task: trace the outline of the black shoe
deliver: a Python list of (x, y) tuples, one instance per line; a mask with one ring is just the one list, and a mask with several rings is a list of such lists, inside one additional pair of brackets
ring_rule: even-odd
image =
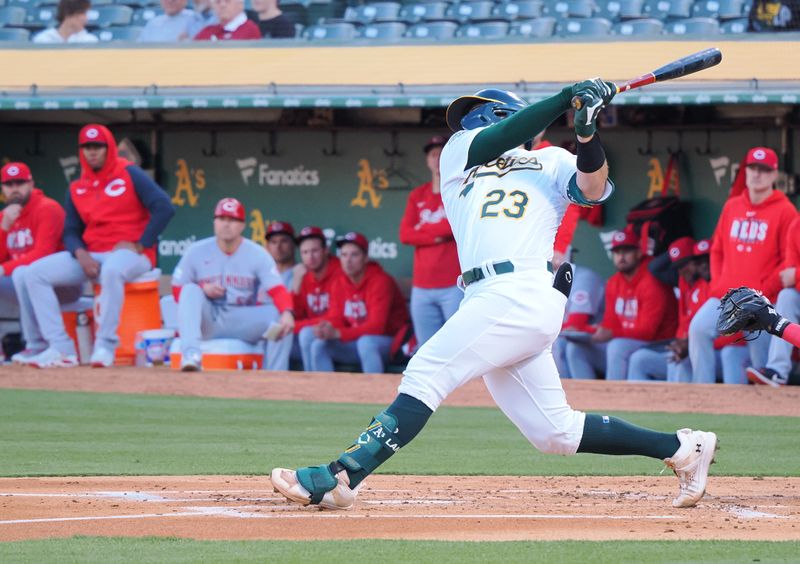
[(767, 385), (775, 387), (785, 386), (788, 382), (787, 378), (783, 377), (774, 370), (768, 367), (757, 369), (751, 367), (746, 370), (748, 380), (754, 384), (761, 385)]

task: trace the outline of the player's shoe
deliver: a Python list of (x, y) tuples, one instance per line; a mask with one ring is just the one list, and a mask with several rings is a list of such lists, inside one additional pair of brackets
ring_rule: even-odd
[[(303, 468), (297, 471), (284, 468), (274, 468), (271, 472), (271, 481), (275, 491), (280, 493), (290, 500), (304, 506), (311, 504), (318, 505), (323, 508), (335, 510), (346, 510), (352, 508), (356, 497), (363, 482), (354, 489), (350, 489), (348, 475), (344, 470), (333, 476), (327, 466)], [(297, 472), (317, 473), (317, 477), (313, 479), (314, 485), (319, 484), (314, 495), (299, 482)]]
[(66, 355), (51, 347), (43, 351), (29, 360), (28, 364), (37, 368), (69, 368), (79, 366), (77, 355), (72, 354)]
[(100, 346), (95, 346), (90, 359), (90, 365), (94, 368), (107, 368), (113, 366), (115, 357), (115, 352), (107, 348)]
[(25, 365), (29, 365), (32, 359), (42, 353), (44, 349), (26, 349), (13, 354), (10, 359), (12, 363), (16, 364)]
[(770, 368), (760, 368), (758, 369), (750, 367), (746, 370), (748, 380), (754, 384), (761, 385), (767, 385), (775, 387), (780, 387), (788, 384), (788, 378), (782, 376), (774, 370)]
[(664, 459), (664, 463), (674, 471), (680, 482), (680, 493), (672, 502), (673, 507), (690, 507), (695, 505), (703, 496), (705, 492), (709, 468), (714, 461), (718, 443), (717, 436), (712, 432), (695, 431), (685, 428), (676, 432), (681, 446), (671, 458)]
[(201, 370), (202, 362), (202, 356), (201, 352), (195, 349), (190, 349), (182, 353), (181, 362), (181, 371), (186, 372), (193, 372)]

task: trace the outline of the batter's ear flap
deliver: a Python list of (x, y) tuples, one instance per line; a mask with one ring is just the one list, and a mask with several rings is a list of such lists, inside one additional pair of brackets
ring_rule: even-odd
[(553, 287), (569, 298), (573, 281), (573, 273), (571, 264), (567, 262), (563, 262), (555, 274), (554, 277)]

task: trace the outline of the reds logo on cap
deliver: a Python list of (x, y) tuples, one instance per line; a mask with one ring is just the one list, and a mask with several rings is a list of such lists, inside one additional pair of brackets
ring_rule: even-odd
[(694, 255), (701, 255), (708, 254), (710, 249), (710, 242), (707, 240), (700, 240), (696, 245), (694, 249)]
[(28, 181), (32, 179), (30, 169), (24, 163), (18, 162), (12, 162), (7, 164), (2, 168), (2, 172), (0, 174), (0, 181), (4, 182), (15, 181)]
[(767, 147), (754, 147), (748, 151), (745, 161), (745, 165), (761, 165), (770, 169), (775, 170), (778, 168), (778, 157), (774, 150)]
[(620, 242), (625, 240), (625, 233), (621, 231), (618, 231), (614, 233), (613, 237), (614, 241)]
[(243, 205), (236, 198), (224, 198), (218, 202), (215, 208), (214, 217), (229, 217), (241, 221), (245, 221), (245, 210)]
[(675, 258), (679, 257), (680, 255), (680, 249), (676, 248), (671, 248), (670, 250), (669, 248), (669, 253), (670, 257)]
[(19, 173), (19, 168), (13, 165), (8, 167), (7, 172), (10, 176), (17, 176)]
[(99, 134), (98, 130), (93, 128), (89, 128), (85, 133), (86, 137), (93, 139), (97, 138)]
[(368, 254), (369, 250), (369, 243), (367, 239), (363, 234), (356, 232), (349, 232), (346, 234), (337, 241), (337, 247), (341, 247), (343, 245), (347, 243), (351, 243), (357, 245), (363, 252)]
[(764, 150), (758, 149), (753, 152), (753, 156), (754, 158), (759, 160), (763, 160), (766, 158), (766, 154)]

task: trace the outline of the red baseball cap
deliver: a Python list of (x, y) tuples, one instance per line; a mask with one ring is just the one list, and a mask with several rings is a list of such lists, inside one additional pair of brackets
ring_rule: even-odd
[(625, 230), (617, 231), (612, 235), (611, 249), (612, 251), (619, 248), (632, 247), (634, 248), (639, 246), (639, 237), (631, 230), (626, 228)]
[(3, 166), (0, 175), (0, 182), (4, 183), (12, 181), (28, 181), (32, 180), (32, 176), (29, 167), (25, 164), (21, 162), (10, 162)]
[(778, 170), (778, 157), (774, 150), (766, 147), (754, 147), (748, 151), (745, 161), (745, 166), (753, 164), (757, 164), (774, 170)]
[(290, 223), (281, 221), (273, 221), (268, 225), (266, 230), (265, 239), (268, 240), (274, 235), (279, 234), (284, 234), (290, 236), (293, 240), (295, 234), (293, 226)]
[(321, 240), (324, 246), (326, 245), (327, 239), (322, 229), (316, 226), (306, 226), (301, 229), (296, 239), (299, 245), (303, 240), (311, 238), (317, 238)]
[(697, 242), (693, 248), (693, 252), (694, 256), (699, 256), (708, 255), (710, 252), (711, 241), (707, 239), (704, 239)]
[(368, 240), (363, 234), (356, 232), (349, 232), (337, 239), (336, 246), (340, 249), (344, 244), (351, 243), (356, 245), (363, 250), (365, 254), (368, 254), (369, 244)]
[(105, 133), (105, 128), (97, 125), (98, 124), (88, 124), (82, 128), (79, 134), (79, 147), (88, 144), (103, 144), (108, 145), (108, 140)]
[(215, 218), (220, 217), (230, 217), (239, 221), (245, 222), (245, 208), (241, 202), (234, 198), (224, 198), (218, 202), (215, 208), (214, 215)]
[(424, 153), (427, 154), (432, 148), (437, 147), (444, 147), (448, 140), (447, 136), (437, 135), (431, 138), (426, 144), (423, 149)]
[(677, 266), (681, 265), (694, 256), (695, 241), (689, 236), (679, 238), (669, 245), (668, 251), (671, 262)]

